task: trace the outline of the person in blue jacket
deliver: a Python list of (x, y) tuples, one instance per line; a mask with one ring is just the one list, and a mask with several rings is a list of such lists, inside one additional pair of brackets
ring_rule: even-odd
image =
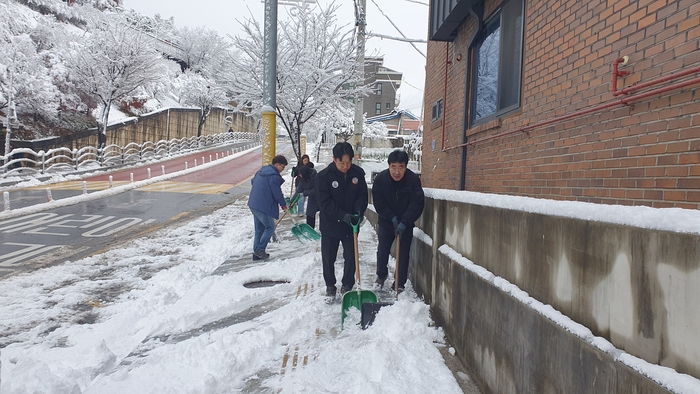
[[(397, 237), (400, 237), (400, 255), (397, 292), (403, 291), (408, 277), (409, 257), (413, 236), (414, 223), (422, 214), (424, 207), (424, 194), (419, 176), (407, 168), (408, 160), (408, 154), (401, 150), (395, 150), (389, 154), (387, 162), (390, 167), (378, 174), (375, 178), (372, 189), (373, 204), (378, 215), (378, 227), (377, 232), (378, 240), (376, 282), (377, 287), (382, 288), (388, 275), (388, 259), (391, 247)], [(395, 284), (391, 284), (393, 289)]]
[(254, 218), (254, 222), (255, 234), (253, 244), (253, 260), (265, 260), (269, 258), (269, 254), (265, 250), (274, 232), (275, 226), (275, 221), (279, 216), (279, 205), (283, 210), (287, 210), (286, 203), (280, 186), (285, 182), (280, 174), (284, 169), (288, 163), (286, 157), (279, 155), (273, 158), (271, 165), (263, 166), (255, 175), (251, 181), (252, 186), (249, 197), (248, 204)]

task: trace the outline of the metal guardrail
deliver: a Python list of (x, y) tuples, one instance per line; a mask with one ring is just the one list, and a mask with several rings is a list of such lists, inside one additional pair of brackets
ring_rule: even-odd
[(213, 147), (219, 145), (233, 142), (250, 141), (260, 141), (258, 133), (230, 132), (196, 137), (188, 137), (180, 139), (162, 140), (155, 142), (146, 141), (142, 144), (130, 143), (125, 146), (109, 145), (101, 149), (90, 146), (79, 149), (59, 148), (36, 152), (29, 148), (17, 148), (13, 150), (6, 156), (0, 156), (3, 164), (0, 168), (0, 179), (5, 177), (57, 173), (68, 173), (119, 165), (140, 163), (145, 161), (163, 159)]

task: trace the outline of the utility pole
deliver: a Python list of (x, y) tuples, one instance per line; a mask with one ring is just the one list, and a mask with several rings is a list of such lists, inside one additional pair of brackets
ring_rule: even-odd
[(263, 91), (262, 126), (263, 131), (262, 142), (262, 165), (270, 165), (276, 153), (276, 77), (277, 71), (276, 67), (277, 51), (277, 0), (265, 0), (264, 32)]
[[(364, 69), (365, 57), (366, 23), (366, 0), (355, 0), (355, 9), (357, 32), (357, 64), (360, 84), (364, 85), (365, 81)], [(358, 159), (362, 157), (363, 122), (363, 97), (356, 93), (355, 98), (354, 139), (354, 145), (355, 155)]]

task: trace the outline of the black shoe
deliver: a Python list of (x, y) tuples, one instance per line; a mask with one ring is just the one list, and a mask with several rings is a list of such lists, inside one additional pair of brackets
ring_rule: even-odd
[(257, 251), (259, 252), (254, 252), (253, 255), (252, 259), (255, 261), (262, 260), (266, 260), (269, 258), (269, 254), (266, 253), (261, 251)]
[(326, 296), (331, 297), (335, 297), (336, 293), (337, 290), (335, 286), (327, 286), (326, 292)]
[(342, 286), (341, 287), (341, 294), (343, 294), (343, 295), (348, 292), (352, 290), (352, 287), (348, 288), (344, 285)]
[[(404, 287), (403, 286), (399, 286), (397, 292), (397, 294), (399, 294), (403, 292), (404, 291)], [(394, 281), (391, 285), (391, 290), (394, 290), (395, 288), (395, 283)]]
[(386, 278), (382, 279), (378, 277), (377, 278), (375, 281), (375, 287), (379, 289), (382, 289), (385, 282)]

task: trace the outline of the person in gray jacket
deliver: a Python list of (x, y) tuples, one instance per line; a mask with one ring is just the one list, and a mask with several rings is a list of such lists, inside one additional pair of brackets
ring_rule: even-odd
[(284, 169), (288, 163), (286, 157), (279, 155), (273, 158), (271, 165), (263, 166), (255, 175), (251, 181), (252, 186), (249, 197), (248, 206), (253, 214), (255, 233), (253, 243), (253, 260), (265, 260), (269, 258), (269, 254), (265, 250), (274, 232), (275, 226), (275, 221), (279, 216), (279, 205), (283, 210), (287, 210), (286, 203), (280, 186), (285, 182), (280, 174)]

